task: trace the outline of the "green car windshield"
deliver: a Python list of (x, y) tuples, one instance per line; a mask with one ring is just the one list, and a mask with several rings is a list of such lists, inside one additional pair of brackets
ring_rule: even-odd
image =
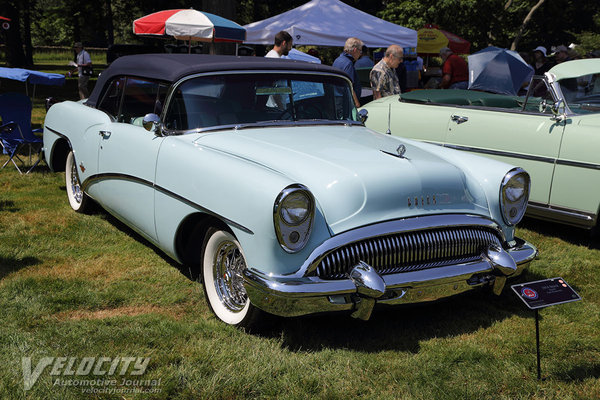
[(287, 124), (299, 121), (359, 121), (357, 111), (353, 104), (350, 84), (344, 79), (333, 75), (260, 73), (239, 73), (235, 74), (208, 75), (195, 77), (181, 83), (172, 94), (164, 121), (165, 127), (170, 130), (190, 130), (233, 125), (258, 124)]
[(595, 73), (572, 78), (563, 79), (558, 81), (567, 104), (572, 112), (579, 114), (600, 113), (600, 73)]

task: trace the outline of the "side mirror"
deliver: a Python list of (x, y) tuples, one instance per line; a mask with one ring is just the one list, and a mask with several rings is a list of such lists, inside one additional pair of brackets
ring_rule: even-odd
[(151, 113), (144, 115), (142, 122), (142, 125), (147, 131), (152, 132), (156, 134), (159, 126), (161, 122), (160, 118), (157, 114)]
[(358, 111), (359, 120), (364, 124), (365, 122), (368, 118), (368, 112), (366, 109), (362, 109)]
[(47, 97), (45, 101), (45, 108), (47, 112), (51, 106), (55, 104), (60, 102), (60, 100), (58, 100), (53, 97)]

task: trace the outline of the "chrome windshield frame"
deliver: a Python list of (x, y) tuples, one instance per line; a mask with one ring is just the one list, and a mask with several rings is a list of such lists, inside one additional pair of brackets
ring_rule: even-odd
[[(279, 121), (265, 121), (254, 123), (241, 123), (183, 130), (171, 130), (167, 129), (163, 126), (160, 132), (160, 136), (175, 136), (192, 133), (197, 133), (230, 129), (242, 129), (258, 127), (293, 126), (300, 125), (306, 121), (306, 125), (339, 125), (337, 124), (365, 126), (360, 121), (320, 119), (319, 120)], [(248, 74), (253, 74), (258, 75), (265, 74), (284, 73), (287, 75), (305, 75), (335, 77), (345, 80), (351, 91), (352, 84), (351, 80), (345, 76), (329, 72), (314, 71), (306, 70), (251, 70), (239, 69), (241, 70), (198, 73), (189, 75), (180, 79), (173, 84), (169, 90), (166, 97), (165, 104), (160, 115), (161, 121), (165, 120), (173, 95), (179, 86), (188, 81), (199, 77)]]

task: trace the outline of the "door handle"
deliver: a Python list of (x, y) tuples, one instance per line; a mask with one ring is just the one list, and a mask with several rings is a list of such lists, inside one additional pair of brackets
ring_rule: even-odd
[(109, 131), (99, 131), (99, 135), (103, 137), (105, 139), (109, 138), (111, 134), (111, 132)]
[(452, 115), (450, 119), (458, 124), (460, 124), (468, 121), (468, 117), (464, 116)]

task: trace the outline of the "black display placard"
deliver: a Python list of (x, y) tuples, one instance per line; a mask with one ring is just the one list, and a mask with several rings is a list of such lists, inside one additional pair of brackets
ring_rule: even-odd
[(537, 309), (559, 304), (581, 300), (581, 298), (561, 277), (548, 279), (518, 284), (510, 286), (514, 291), (530, 309)]

